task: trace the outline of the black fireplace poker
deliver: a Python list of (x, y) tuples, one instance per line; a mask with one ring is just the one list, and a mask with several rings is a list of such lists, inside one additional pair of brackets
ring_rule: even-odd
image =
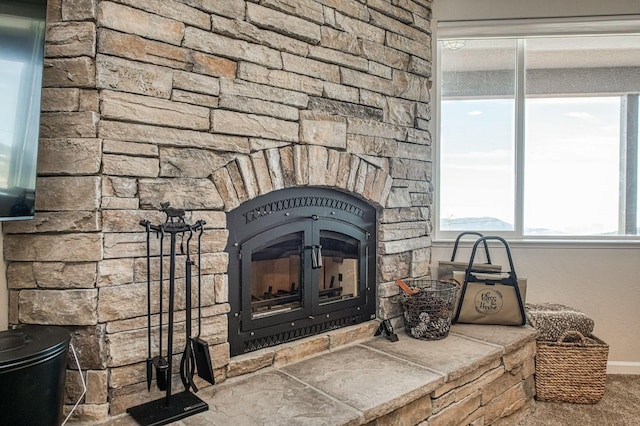
[[(208, 405), (192, 393), (198, 391), (193, 379), (198, 364), (198, 375), (214, 385), (212, 366), (207, 352), (207, 363), (200, 360), (203, 342), (193, 342), (191, 326), (192, 302), (191, 297), (191, 269), (194, 264), (190, 255), (190, 241), (194, 232), (198, 233), (197, 254), (200, 262), (201, 244), (201, 236), (206, 222), (200, 220), (193, 224), (188, 224), (185, 220), (185, 210), (171, 207), (169, 203), (162, 203), (160, 210), (166, 214), (165, 223), (154, 225), (147, 220), (139, 221), (148, 234), (146, 239), (147, 275), (147, 341), (148, 347), (146, 363), (147, 385), (150, 391), (155, 369), (156, 385), (161, 391), (165, 391), (165, 397), (127, 409), (128, 413), (141, 425), (164, 425), (209, 409)], [(185, 273), (186, 344), (180, 364), (180, 376), (185, 391), (172, 395), (172, 366), (174, 329), (176, 266), (178, 236), (181, 236), (180, 245), (180, 254), (184, 255), (184, 239), (187, 238)], [(160, 240), (159, 259), (159, 316), (160, 326), (157, 334), (158, 354), (153, 356), (151, 321), (151, 299), (152, 295), (150, 233), (156, 233)], [(167, 234), (170, 240), (169, 269), (169, 289), (166, 338), (166, 353), (163, 353), (163, 289), (165, 282), (163, 270), (164, 258), (164, 241)], [(198, 308), (199, 320), (198, 338), (200, 333), (201, 311), (200, 284), (199, 286)], [(197, 265), (198, 285), (200, 283), (201, 265)]]

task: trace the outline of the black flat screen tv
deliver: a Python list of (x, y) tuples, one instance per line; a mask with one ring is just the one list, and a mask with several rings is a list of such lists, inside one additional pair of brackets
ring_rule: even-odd
[(0, 0), (0, 221), (27, 219), (33, 218), (34, 213), (41, 98), (45, 32), (46, 0)]

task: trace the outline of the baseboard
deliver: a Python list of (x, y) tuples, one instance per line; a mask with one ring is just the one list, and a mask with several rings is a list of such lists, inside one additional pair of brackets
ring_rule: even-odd
[(640, 375), (640, 362), (635, 362), (613, 361), (609, 361), (607, 364), (607, 374), (617, 374), (636, 375)]

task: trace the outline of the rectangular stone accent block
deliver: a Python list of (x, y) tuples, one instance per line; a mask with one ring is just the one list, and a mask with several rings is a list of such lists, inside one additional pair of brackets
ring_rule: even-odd
[(286, 105), (290, 105), (295, 107), (304, 108), (308, 105), (309, 97), (306, 93), (302, 93), (291, 90), (278, 88), (265, 84), (259, 84), (237, 80), (221, 79), (221, 95), (234, 95), (260, 99), (272, 102), (275, 100)]
[(245, 13), (245, 0), (184, 0), (184, 3), (188, 4), (199, 9), (221, 15), (227, 17), (241, 20), (244, 19)]
[[(147, 283), (136, 283), (124, 285), (103, 287), (99, 290), (98, 313), (98, 318), (100, 322), (105, 322), (145, 315), (147, 307)], [(157, 309), (155, 300), (152, 304), (152, 309)], [(156, 284), (153, 288), (159, 288)]]
[(435, 426), (456, 425), (461, 423), (466, 418), (468, 414), (480, 407), (481, 397), (479, 393), (476, 393), (466, 398), (465, 399), (450, 406), (429, 418), (429, 426)]
[(394, 70), (393, 74), (392, 95), (398, 97), (405, 99), (422, 102), (430, 102), (430, 93), (431, 83), (429, 79), (402, 71)]
[(220, 84), (218, 79), (194, 73), (179, 71), (174, 71), (173, 78), (173, 87), (176, 88), (199, 93), (216, 96), (220, 95)]
[(38, 172), (44, 174), (94, 174), (98, 172), (100, 168), (101, 156), (101, 140), (94, 138), (72, 138), (50, 139), (44, 138), (40, 140), (38, 160)]
[(80, 89), (76, 88), (42, 88), (41, 107), (41, 112), (67, 112), (78, 111), (80, 100)]
[(108, 402), (107, 399), (108, 394), (107, 391), (108, 372), (104, 370), (97, 371), (93, 370), (89, 370), (86, 374), (87, 393), (85, 402), (88, 404), (104, 404)]
[(281, 120), (270, 117), (251, 114), (244, 114), (230, 111), (220, 110), (216, 110), (211, 112), (212, 129), (216, 132), (231, 134), (280, 140), (295, 142), (298, 140), (298, 124), (293, 122)]
[(43, 87), (68, 87), (91, 88), (95, 87), (96, 81), (96, 71), (95, 62), (93, 58), (82, 56), (84, 57), (53, 59), (45, 59), (44, 63), (43, 78)]
[(9, 264), (7, 270), (8, 283), (14, 288), (37, 288), (67, 289), (76, 288), (94, 288), (96, 282), (97, 268), (96, 263), (32, 262), (16, 262)]
[(159, 174), (159, 162), (157, 158), (149, 158), (129, 156), (124, 155), (104, 154), (103, 157), (103, 172), (110, 175), (119, 176), (157, 177)]
[(53, 261), (68, 262), (99, 261), (102, 257), (102, 238), (100, 234), (92, 233), (77, 233), (75, 234), (45, 235), (35, 234), (10, 234), (5, 236), (4, 243), (4, 257), (6, 261)]
[(284, 366), (301, 360), (312, 355), (329, 349), (329, 337), (326, 335), (321, 335), (319, 336), (306, 338), (303, 343), (297, 342), (284, 344), (279, 346), (275, 349), (274, 359), (273, 363), (276, 368)]
[(172, 101), (186, 103), (195, 105), (202, 106), (209, 108), (218, 108), (218, 98), (216, 97), (181, 90), (175, 89), (172, 92), (171, 99)]
[(62, 0), (61, 15), (63, 21), (75, 21), (94, 20), (97, 15), (97, 4), (98, 0)]
[(164, 66), (176, 69), (185, 70), (191, 66), (190, 55), (190, 50), (159, 41), (151, 40), (132, 34), (127, 34), (115, 31), (105, 28), (98, 29), (98, 53), (115, 57), (156, 65)]
[[(399, 34), (421, 43), (425, 46), (430, 46), (430, 35), (419, 29), (399, 21), (396, 16), (389, 16), (386, 14), (381, 13), (375, 10), (370, 10), (371, 18), (370, 22), (374, 25), (389, 30), (386, 34), (394, 33)], [(374, 0), (379, 4), (380, 4), (380, 0)]]
[(226, 109), (253, 114), (270, 116), (281, 119), (292, 121), (297, 121), (299, 118), (299, 109), (294, 107), (274, 102), (242, 96), (224, 95), (219, 98), (219, 107)]
[[(361, 38), (380, 45), (384, 44), (385, 36), (385, 30), (369, 23), (340, 14), (336, 14), (336, 28), (352, 35), (356, 37)], [(369, 19), (365, 20), (369, 22)]]
[(243, 62), (239, 64), (238, 73), (238, 78), (249, 81), (262, 84), (305, 93), (316, 96), (322, 95), (324, 85), (321, 79), (298, 74), (292, 72), (275, 69), (270, 69), (264, 66)]
[(347, 126), (346, 119), (340, 116), (319, 112), (301, 112), (300, 123), (300, 141), (309, 144), (335, 148), (346, 148), (347, 142)]
[(106, 1), (101, 1), (99, 5), (98, 18), (98, 22), (100, 26), (107, 27), (125, 33), (136, 34), (148, 38), (167, 42), (178, 46), (181, 42), (184, 34), (185, 27), (184, 23), (169, 19), (137, 9)]
[(133, 282), (133, 259), (129, 258), (123, 259), (106, 259), (100, 262), (98, 266), (97, 286), (101, 287), (126, 284)]
[(148, 125), (127, 123), (112, 121), (102, 121), (100, 125), (100, 137), (106, 139), (111, 139), (123, 141), (132, 141), (150, 143), (161, 145), (168, 145), (201, 148), (242, 153), (249, 153), (249, 143), (247, 138), (243, 137), (215, 134)]
[(40, 121), (40, 137), (45, 138), (95, 138), (97, 135), (97, 130), (98, 114), (94, 112), (65, 112), (45, 113), (41, 114)]
[(103, 89), (108, 89), (145, 95), (167, 99), (171, 96), (172, 82), (172, 72), (168, 68), (150, 64), (147, 64), (99, 54), (97, 58), (97, 87)]
[(197, 9), (186, 5), (186, 2), (164, 1), (128, 0), (122, 0), (121, 3), (158, 15), (180, 22), (205, 29), (210, 29), (211, 25), (208, 14)]
[(267, 348), (234, 357), (229, 363), (227, 377), (235, 377), (257, 371), (263, 368), (269, 367), (273, 365), (275, 350), (272, 348)]
[[(122, 154), (149, 157), (158, 157), (159, 153), (158, 147), (156, 145), (137, 142), (128, 142), (105, 139), (106, 140), (102, 140), (102, 149), (103, 153), (116, 154)], [(110, 179), (117, 179), (119, 178), (108, 177), (103, 180), (104, 183)], [(113, 193), (107, 192), (103, 192), (103, 195), (114, 195)], [(129, 193), (130, 197), (136, 194), (135, 193)]]
[(151, 97), (111, 91), (101, 91), (101, 110), (103, 118), (121, 121), (130, 121), (156, 125), (162, 125), (177, 128), (183, 128), (202, 131), (207, 131), (209, 127), (209, 109), (203, 107)]
[(322, 3), (314, 0), (299, 0), (295, 1), (285, 0), (266, 0), (262, 2), (263, 5), (280, 11), (284, 13), (297, 16), (311, 21), (321, 25), (324, 24), (324, 15)]
[[(109, 357), (109, 361), (108, 365), (111, 367), (117, 367), (145, 360), (147, 356), (147, 338), (146, 340), (147, 330), (143, 329), (129, 331), (107, 335), (107, 345)], [(157, 333), (157, 325), (152, 332)], [(157, 352), (157, 346), (153, 349)]]
[(89, 290), (21, 290), (19, 297), (19, 317), (21, 322), (29, 324), (72, 325), (97, 325), (97, 289)]
[(100, 214), (95, 211), (67, 211), (63, 212), (48, 212), (44, 213), (36, 212), (33, 220), (8, 222), (3, 223), (3, 230), (5, 234), (34, 233), (59, 232), (85, 232), (98, 231), (100, 228)]
[(36, 187), (37, 194), (35, 206), (37, 210), (42, 211), (92, 210), (97, 210), (99, 206), (101, 181), (100, 177), (94, 176), (53, 177), (38, 177)]
[(513, 352), (504, 355), (503, 360), (505, 367), (508, 371), (522, 364), (526, 361), (534, 357), (536, 350), (536, 345), (535, 341), (530, 341), (523, 347)]
[(368, 71), (368, 61), (361, 57), (320, 46), (309, 46), (309, 57), (315, 59), (322, 61), (344, 66), (363, 71)]
[(236, 154), (206, 150), (187, 148), (178, 148), (162, 147), (160, 150), (160, 165), (161, 169), (160, 176), (167, 177), (180, 177), (205, 178), (212, 174), (212, 170), (217, 170), (224, 166), (236, 158)]
[(340, 74), (338, 65), (333, 65), (311, 59), (301, 57), (296, 55), (292, 55), (287, 53), (283, 53), (283, 66), (284, 70), (332, 82), (336, 83), (340, 83)]
[(251, 3), (247, 3), (246, 15), (247, 21), (255, 24), (261, 27), (293, 37), (312, 44), (318, 44), (321, 38), (320, 30), (320, 26), (306, 20), (265, 7)]
[[(217, 209), (221, 209), (224, 204), (213, 183), (208, 179), (176, 178), (178, 179), (141, 179), (139, 183), (139, 194), (141, 205), (159, 207), (161, 202), (170, 201), (172, 205), (186, 210)], [(200, 195), (194, 198), (194, 194)]]
[(230, 58), (237, 60), (245, 60), (251, 62), (258, 63), (268, 67), (277, 69), (282, 68), (282, 61), (279, 52), (274, 49), (240, 40), (226, 37), (191, 27), (188, 27), (185, 31), (183, 46), (203, 52)]
[(308, 44), (302, 41), (271, 31), (259, 29), (258, 27), (247, 22), (233, 19), (228, 19), (215, 15), (211, 15), (212, 26), (216, 32), (228, 37), (240, 39), (252, 43), (261, 44), (280, 51), (287, 52), (304, 56), (308, 51)]
[(64, 23), (52, 23), (47, 25), (46, 32), (45, 57), (69, 57), (86, 56), (91, 57), (95, 55), (96, 41), (96, 31), (95, 24), (91, 22), (66, 22)]
[(521, 381), (486, 404), (485, 409), (485, 421), (487, 424), (491, 424), (497, 419), (511, 415), (523, 406), (532, 395), (532, 393), (526, 391), (526, 386), (524, 381)]

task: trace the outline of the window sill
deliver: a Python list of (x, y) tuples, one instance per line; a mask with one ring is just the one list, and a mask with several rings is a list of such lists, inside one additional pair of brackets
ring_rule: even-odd
[[(511, 248), (532, 248), (555, 249), (640, 249), (640, 239), (633, 237), (632, 238), (626, 237), (603, 239), (587, 238), (559, 238), (555, 237), (551, 238), (511, 238), (505, 237)], [(456, 239), (446, 239), (433, 239), (432, 246), (436, 248), (441, 247), (451, 247)], [(459, 247), (472, 247), (474, 243), (473, 239), (460, 241)]]

